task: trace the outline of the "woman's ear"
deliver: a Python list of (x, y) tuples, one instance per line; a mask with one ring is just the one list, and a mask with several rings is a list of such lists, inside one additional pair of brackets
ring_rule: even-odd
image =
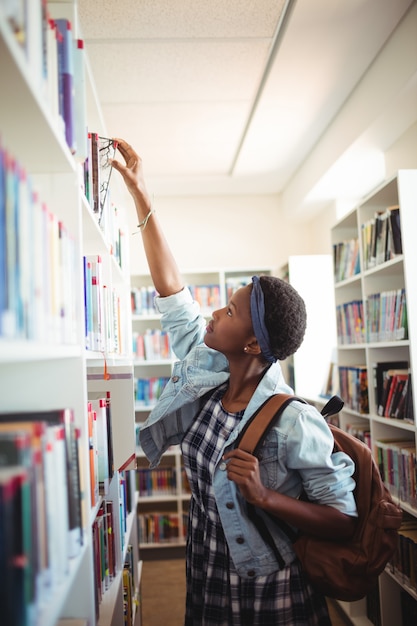
[(247, 354), (251, 354), (252, 355), (257, 356), (261, 354), (261, 349), (255, 337), (254, 339), (250, 341), (246, 344), (244, 348), (244, 352)]

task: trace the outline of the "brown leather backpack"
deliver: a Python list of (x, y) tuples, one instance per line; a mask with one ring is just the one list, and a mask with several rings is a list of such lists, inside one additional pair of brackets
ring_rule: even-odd
[[(347, 601), (355, 601), (364, 597), (372, 588), (397, 548), (397, 532), (402, 522), (402, 510), (394, 502), (382, 480), (377, 466), (368, 447), (359, 440), (335, 426), (329, 424), (335, 443), (334, 451), (343, 451), (351, 457), (355, 464), (354, 478), (357, 484), (354, 492), (358, 513), (358, 520), (354, 536), (348, 541), (327, 540), (303, 533), (295, 534), (293, 530), (280, 520), (273, 518), (292, 540), (294, 549), (313, 587), (329, 597)], [(285, 407), (294, 400), (304, 401), (297, 397), (284, 394), (278, 394), (271, 397), (252, 417), (241, 434), (237, 446), (255, 455), (269, 429), (276, 423)], [(322, 411), (324, 418), (342, 409), (343, 401), (335, 395), (329, 401)], [(266, 531), (258, 515), (250, 515), (262, 534)]]

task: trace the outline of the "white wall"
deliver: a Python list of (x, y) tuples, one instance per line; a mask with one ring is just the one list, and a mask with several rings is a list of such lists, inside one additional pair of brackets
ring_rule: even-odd
[[(214, 268), (230, 268), (261, 267), (277, 269), (286, 263), (289, 256), (305, 253), (312, 243), (308, 233), (308, 229), (301, 224), (294, 224), (286, 218), (281, 218), (279, 196), (230, 196), (214, 197), (162, 197), (154, 199), (154, 205), (181, 270), (188, 270)], [(141, 237), (140, 234), (130, 237), (131, 274), (147, 272), (147, 267), (141, 243)], [(132, 230), (135, 225), (133, 204), (131, 203)]]

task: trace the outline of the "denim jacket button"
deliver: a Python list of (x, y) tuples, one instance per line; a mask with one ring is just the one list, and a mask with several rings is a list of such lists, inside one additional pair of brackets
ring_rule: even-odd
[(243, 544), (245, 541), (244, 537), (240, 536), (238, 538), (237, 536), (236, 542), (239, 544)]
[(253, 578), (251, 577), (255, 577), (256, 573), (254, 570), (250, 570), (247, 572), (247, 576)]
[(178, 383), (179, 377), (179, 376), (172, 376), (172, 382), (176, 383), (177, 381)]
[(227, 466), (226, 462), (222, 461), (219, 466), (219, 469), (223, 471), (226, 470)]
[(229, 509), (233, 509), (234, 507), (234, 503), (231, 501), (230, 501), (226, 503), (226, 507)]

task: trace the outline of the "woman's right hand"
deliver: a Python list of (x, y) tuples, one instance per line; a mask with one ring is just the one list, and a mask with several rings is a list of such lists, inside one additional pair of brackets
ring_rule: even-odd
[[(124, 159), (125, 165), (116, 160), (112, 160), (112, 166), (121, 174), (128, 189), (137, 204), (138, 202), (140, 207), (145, 215), (151, 208), (151, 203), (144, 179), (142, 160), (132, 147), (128, 143), (122, 139), (114, 138), (114, 141), (117, 142), (117, 148)], [(145, 216), (138, 215), (139, 219)]]

